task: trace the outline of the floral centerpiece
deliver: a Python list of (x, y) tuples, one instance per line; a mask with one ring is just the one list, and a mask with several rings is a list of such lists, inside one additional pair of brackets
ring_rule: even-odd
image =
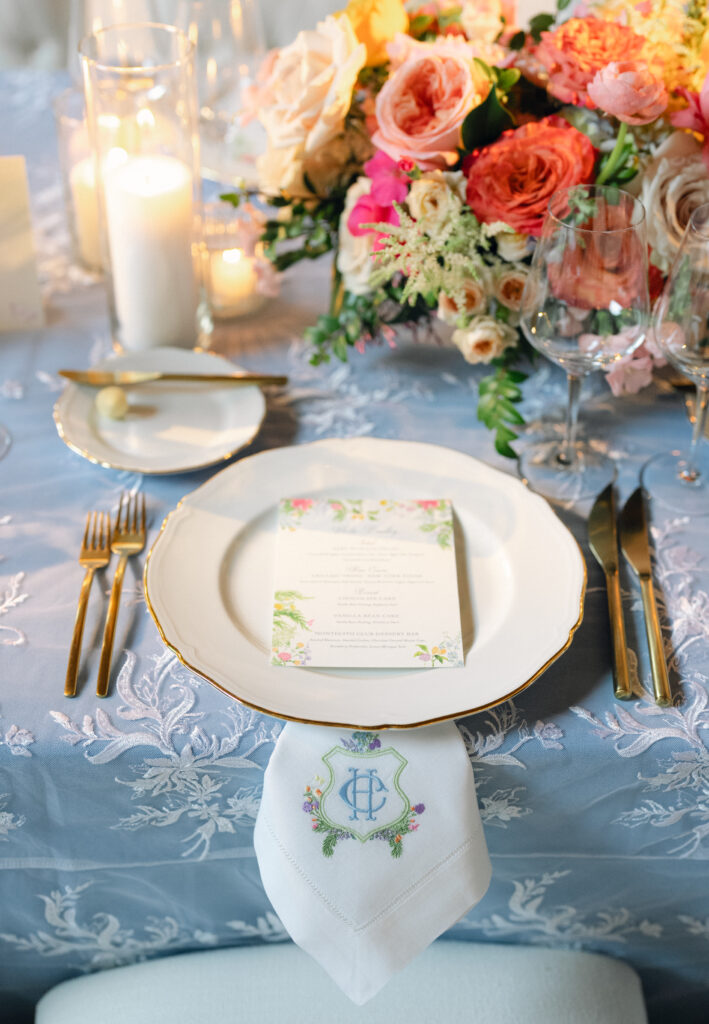
[[(258, 162), (259, 186), (274, 211), (262, 233), (268, 256), (278, 270), (335, 250), (330, 307), (307, 332), (314, 364), (361, 349), (375, 337), (395, 344), (394, 325), (405, 323), (432, 330), (445, 323), (466, 361), (491, 365), (491, 373), (481, 378), (478, 416), (495, 431), (497, 451), (508, 456), (522, 418), (517, 407), (527, 351), (517, 325), (520, 299), (549, 198), (559, 188), (584, 183), (616, 184), (639, 194), (648, 211), (652, 291), (659, 290), (692, 209), (709, 198), (709, 21), (704, 0), (590, 0), (581, 11), (536, 15), (525, 30), (517, 26), (513, 0), (413, 0), (351, 0), (346, 8), (269, 56), (252, 91), (250, 107), (265, 125), (269, 146)], [(634, 392), (649, 383), (660, 356), (649, 342), (615, 364), (607, 376), (614, 393)]]

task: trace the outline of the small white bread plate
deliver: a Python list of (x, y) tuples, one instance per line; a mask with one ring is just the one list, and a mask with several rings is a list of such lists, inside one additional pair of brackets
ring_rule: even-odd
[[(458, 717), (496, 705), (524, 689), (568, 647), (582, 615), (587, 570), (577, 543), (546, 502), (513, 478), (457, 451), (426, 444), (362, 438), (329, 440), (263, 452), (230, 465), (186, 497), (167, 518), (145, 564), (145, 588), (148, 605), (164, 641), (186, 665), (241, 702), (276, 717), (312, 723), (367, 728), (410, 727)], [(459, 668), (401, 670), (284, 668), (270, 665), (270, 640), (278, 499), (287, 495), (329, 498), (452, 499), (455, 519), (455, 538), (465, 665)]]
[[(95, 402), (97, 388), (69, 383), (55, 404), (54, 419), (59, 435), (71, 449), (93, 462), (107, 467), (149, 474), (166, 474), (193, 471), (227, 459), (247, 445), (257, 433), (265, 414), (265, 399), (259, 387), (247, 385), (157, 382), (126, 389), (129, 405), (125, 419), (115, 420), (99, 415)], [(229, 361), (205, 352), (165, 347), (111, 357), (91, 368), (99, 370), (134, 370), (201, 374), (238, 372), (241, 368)]]

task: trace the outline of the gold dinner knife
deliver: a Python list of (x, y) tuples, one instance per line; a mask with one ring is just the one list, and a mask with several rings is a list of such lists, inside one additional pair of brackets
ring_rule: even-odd
[(672, 699), (653, 585), (647, 518), (642, 487), (638, 487), (625, 504), (620, 517), (620, 536), (622, 548), (625, 556), (640, 581), (647, 639), (650, 655), (654, 694), (656, 703), (661, 706), (672, 706)]
[(199, 374), (169, 373), (142, 371), (117, 371), (113, 372), (92, 370), (80, 371), (63, 369), (58, 371), (60, 375), (74, 382), (100, 388), (111, 385), (130, 386), (159, 381), (184, 382), (202, 382), (247, 385), (285, 385), (288, 380), (287, 376), (246, 373), (222, 374)]
[(588, 531), (590, 548), (605, 574), (609, 615), (613, 647), (613, 666), (614, 694), (617, 699), (628, 700), (633, 697), (629, 676), (626, 635), (620, 594), (615, 496), (612, 482), (601, 493), (596, 500), (589, 516)]

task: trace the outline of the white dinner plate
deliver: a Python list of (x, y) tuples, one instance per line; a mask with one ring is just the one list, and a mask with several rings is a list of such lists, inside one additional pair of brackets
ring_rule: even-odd
[[(246, 705), (277, 717), (312, 723), (363, 728), (410, 727), (458, 717), (496, 705), (524, 689), (568, 647), (582, 616), (586, 569), (578, 544), (547, 504), (517, 480), (459, 452), (427, 444), (362, 438), (329, 440), (263, 452), (230, 465), (186, 497), (167, 518), (145, 564), (146, 600), (164, 641), (186, 665)], [(455, 537), (465, 664), (459, 668), (401, 670), (284, 668), (269, 664), (278, 499), (298, 496), (327, 498), (452, 499), (455, 518)]]
[[(259, 430), (267, 406), (259, 386), (166, 382), (154, 382), (125, 390), (130, 406), (124, 419), (116, 420), (98, 415), (95, 402), (98, 389), (69, 382), (54, 406), (54, 419), (59, 435), (71, 449), (93, 462), (107, 467), (149, 474), (179, 473), (200, 469), (229, 458), (249, 443)], [(163, 347), (109, 358), (91, 368), (99, 370), (133, 370), (184, 373), (234, 373), (242, 369), (229, 361), (208, 353), (185, 349)]]

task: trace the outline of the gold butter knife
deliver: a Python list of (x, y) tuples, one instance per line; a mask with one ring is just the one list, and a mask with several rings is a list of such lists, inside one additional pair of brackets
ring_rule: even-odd
[(655, 702), (661, 706), (672, 706), (672, 698), (668, 676), (653, 584), (647, 517), (644, 500), (643, 490), (640, 486), (633, 493), (624, 506), (620, 518), (620, 536), (622, 548), (625, 556), (640, 581), (647, 638), (650, 656)]
[(287, 376), (246, 373), (222, 374), (194, 374), (140, 371), (108, 371), (94, 370), (80, 371), (63, 369), (58, 371), (60, 375), (74, 382), (94, 387), (104, 387), (112, 385), (125, 386), (132, 386), (160, 381), (183, 382), (196, 382), (247, 385), (285, 385), (288, 381)]
[(627, 651), (627, 644), (620, 591), (618, 561), (618, 544), (616, 522), (616, 509), (613, 485), (609, 484), (598, 497), (589, 515), (588, 528), (589, 543), (592, 552), (605, 573), (608, 605), (613, 648), (613, 673), (615, 698), (628, 701), (633, 695), (630, 684)]

